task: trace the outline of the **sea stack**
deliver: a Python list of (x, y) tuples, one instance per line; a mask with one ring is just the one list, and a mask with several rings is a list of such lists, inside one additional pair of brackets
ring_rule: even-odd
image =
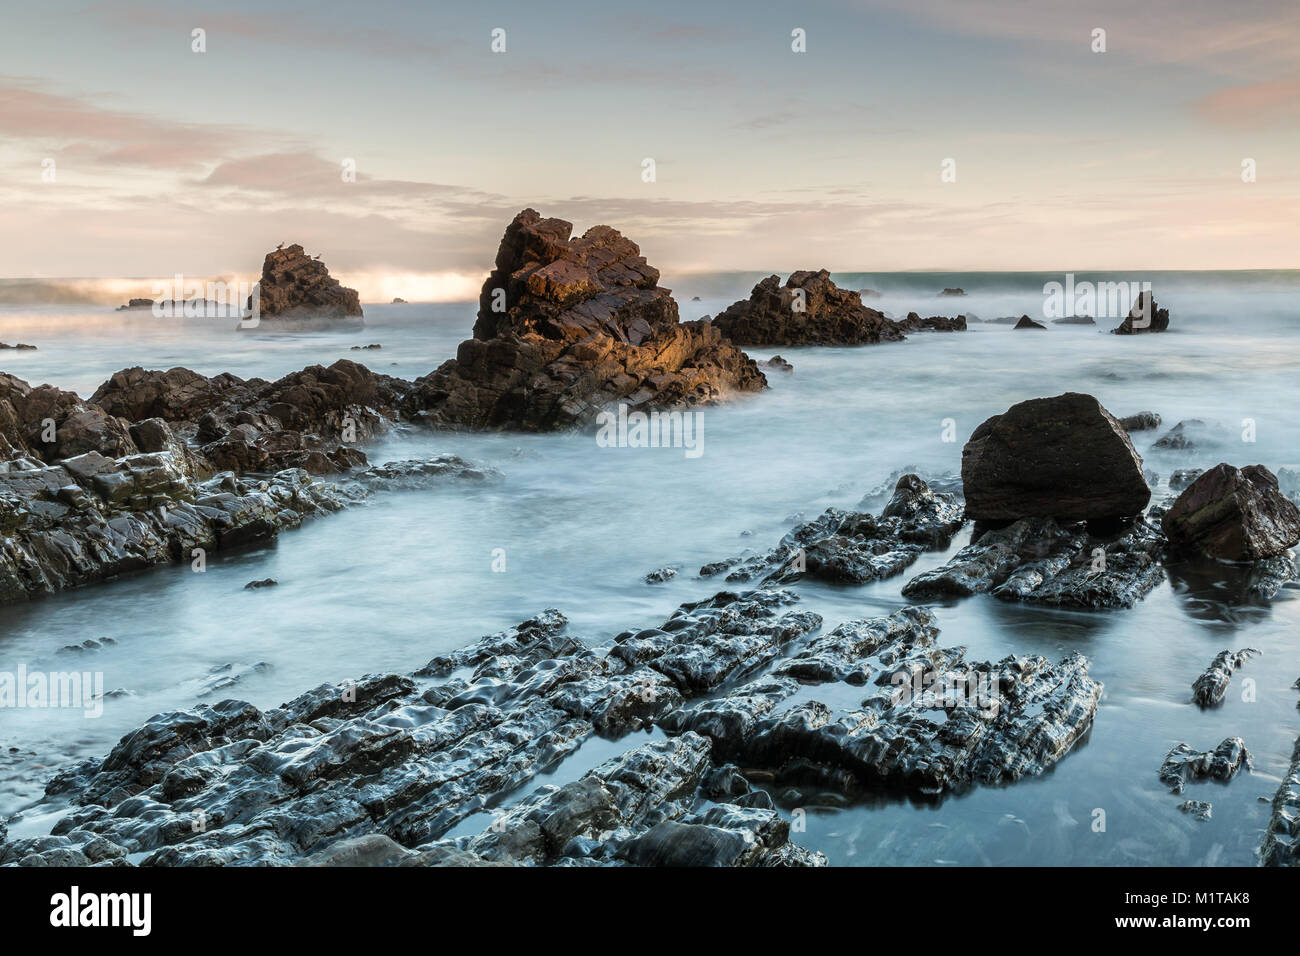
[(418, 381), (414, 401), (424, 421), (435, 427), (505, 428), (529, 431), (548, 431), (592, 424), (600, 413), (622, 403), (634, 411), (691, 406), (717, 401), (728, 393), (761, 391), (768, 383), (756, 363), (706, 320), (682, 322), (670, 290), (659, 287), (659, 270), (648, 264), (635, 243), (607, 225), (596, 225), (574, 239), (571, 223), (525, 208), (507, 227), (496, 256), (496, 266), (483, 285), (473, 337), (461, 343), (455, 357)]
[[(260, 320), (255, 326), (251, 323), (241, 323), (239, 327), (281, 331), (310, 330), (337, 328), (360, 328), (364, 326), (363, 312), (357, 291), (342, 286), (340, 282), (332, 277), (323, 262), (308, 255), (300, 244), (294, 244), (269, 252), (265, 258), (259, 286)], [(251, 296), (247, 307), (252, 308)]]

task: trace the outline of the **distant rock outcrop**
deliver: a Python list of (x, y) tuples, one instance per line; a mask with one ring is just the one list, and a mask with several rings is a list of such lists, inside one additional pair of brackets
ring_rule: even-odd
[(895, 323), (902, 329), (908, 332), (929, 331), (946, 332), (967, 331), (967, 318), (963, 314), (955, 317), (932, 316), (923, 318), (917, 312), (909, 312), (906, 318)]
[[(342, 286), (319, 259), (309, 257), (301, 245), (295, 244), (268, 253), (265, 258), (259, 287), (260, 299), (260, 321), (256, 327), (277, 330), (312, 329), (330, 325), (363, 327), (363, 312), (357, 291)], [(240, 328), (253, 327), (241, 323)], [(247, 307), (252, 308), (251, 296)]]
[(1140, 514), (1150, 500), (1150, 490), (1142, 472), (1142, 459), (1134, 449), (1123, 426), (1092, 396), (1079, 393), (1024, 401), (977, 426), (962, 452), (962, 474), (968, 519), (990, 521), (1012, 521), (1029, 517), (1047, 517), (1074, 521), (1131, 517)]
[(829, 272), (824, 270), (793, 272), (783, 287), (777, 275), (768, 276), (754, 287), (749, 299), (737, 301), (713, 319), (713, 325), (739, 346), (844, 345), (873, 344), (904, 339), (902, 329), (881, 312), (864, 306), (857, 292), (840, 288), (831, 281)]
[(659, 271), (647, 263), (636, 244), (607, 225), (594, 226), (579, 238), (571, 238), (572, 224), (525, 209), (508, 225), (497, 254), (496, 267), (484, 284), (473, 337), (460, 344), (456, 357), (417, 381), (415, 400), (425, 421), (434, 426), (550, 430), (590, 423), (601, 410), (622, 402), (637, 410), (696, 405), (717, 400), (730, 391), (760, 391), (767, 383), (757, 364), (706, 320), (682, 323), (670, 291), (658, 286)]
[(1018, 322), (1014, 326), (1014, 330), (1032, 329), (1045, 330), (1046, 326), (1033, 320), (1027, 315), (1022, 315)]
[(1139, 294), (1128, 314), (1120, 325), (1111, 331), (1115, 334), (1128, 335), (1132, 334), (1165, 332), (1168, 328), (1170, 321), (1168, 309), (1160, 309), (1150, 291), (1144, 291)]
[(952, 287), (948, 288), (944, 288), (939, 294), (941, 296), (965, 296), (966, 294), (962, 288), (958, 287)]

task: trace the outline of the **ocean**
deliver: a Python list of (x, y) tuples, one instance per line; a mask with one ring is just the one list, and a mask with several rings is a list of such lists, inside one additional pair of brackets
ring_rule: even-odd
[[(723, 584), (696, 576), (700, 565), (749, 549), (766, 550), (796, 521), (831, 506), (851, 507), (900, 468), (940, 476), (959, 472), (962, 444), (979, 422), (1021, 400), (1071, 391), (1091, 392), (1117, 417), (1152, 409), (1164, 418), (1162, 429), (1133, 436), (1163, 498), (1174, 469), (1261, 463), (1274, 470), (1300, 467), (1300, 272), (1175, 272), (1103, 277), (1148, 282), (1172, 323), (1165, 335), (1105, 335), (1119, 317), (1031, 332), (974, 320), (965, 333), (915, 333), (902, 343), (854, 348), (747, 349), (759, 359), (781, 352), (794, 373), (767, 372), (771, 390), (701, 410), (698, 456), (673, 447), (620, 447), (598, 442), (594, 431), (554, 435), (391, 432), (364, 449), (372, 462), (453, 452), (501, 470), (500, 482), (391, 493), (283, 534), (273, 545), (210, 555), (205, 574), (180, 564), (0, 610), (0, 668), (101, 671), (109, 695), (99, 718), (62, 710), (0, 710), (0, 815), (17, 813), (10, 838), (49, 832), (46, 813), (24, 812), (58, 768), (107, 750), (151, 715), (233, 695), (268, 708), (322, 682), (416, 668), (432, 657), (554, 606), (569, 616), (571, 632), (592, 643), (660, 622), (679, 604), (715, 593)], [(1300, 728), (1300, 606), (1286, 589), (1268, 605), (1243, 604), (1219, 582), (1167, 580), (1130, 611), (1073, 612), (1006, 604), (985, 595), (936, 606), (942, 646), (965, 646), (971, 659), (1084, 652), (1106, 690), (1089, 737), (1042, 777), (933, 800), (882, 796), (865, 803), (797, 795), (808, 821), (791, 839), (821, 851), (836, 865), (925, 864), (1252, 865), (1279, 781)], [(475, 303), (365, 305), (367, 328), (357, 333), (239, 333), (230, 320), (165, 320), (97, 305), (8, 304), (0, 281), (0, 341), (36, 344), (38, 351), (0, 351), (0, 371), (89, 395), (116, 370), (137, 365), (272, 379), (311, 364), (350, 359), (390, 375), (417, 378), (451, 357), (474, 323)], [(839, 286), (881, 292), (865, 303), (893, 314), (1043, 317), (1044, 285), (1065, 274), (835, 273)], [(909, 577), (942, 563), (970, 539), (968, 531), (900, 576), (858, 588), (799, 581), (801, 605), (822, 614), (827, 630), (844, 620), (884, 615), (906, 603), (899, 591)], [(1198, 783), (1176, 797), (1156, 778), (1163, 756), (1180, 740), (1205, 750), (1236, 734), (1246, 739), (1255, 767), (1226, 784)], [(685, 320), (718, 313), (761, 278), (760, 274), (666, 275)], [(1191, 683), (1219, 651), (1249, 646), (1263, 652), (1237, 673), (1223, 707), (1204, 712), (1191, 703)], [(1217, 447), (1178, 452), (1149, 448), (1166, 429), (1185, 419), (1203, 419), (1224, 437)], [(539, 782), (563, 782), (626, 747), (595, 738)], [(1185, 798), (1214, 802), (1213, 818), (1202, 823), (1176, 809)], [(843, 685), (816, 696), (850, 706), (864, 691)], [(664, 565), (681, 569), (667, 584), (647, 585), (643, 575)], [(240, 678), (230, 691), (199, 697), (222, 674)], [(269, 576), (279, 587), (246, 592), (244, 583)], [(105, 638), (116, 642), (81, 653), (63, 648)], [(939, 297), (945, 286), (965, 289), (963, 297)]]

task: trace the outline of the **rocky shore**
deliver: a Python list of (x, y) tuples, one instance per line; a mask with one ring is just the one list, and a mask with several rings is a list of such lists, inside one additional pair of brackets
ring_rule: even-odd
[[(934, 616), (925, 608), (905, 608), (886, 618), (846, 622), (822, 635), (820, 616), (797, 609), (790, 591), (767, 587), (684, 605), (658, 627), (629, 630), (596, 647), (567, 634), (564, 616), (554, 610), (431, 661), (409, 675), (381, 674), (316, 688), (269, 712), (235, 700), (157, 716), (121, 741), (106, 758), (90, 760), (52, 779), (46, 801), (67, 807), (49, 835), (0, 843), (0, 863), (33, 865), (442, 864), (817, 866), (826, 861), (790, 840), (790, 818), (776, 809), (766, 783), (796, 788), (813, 800), (823, 791), (856, 795), (878, 790), (936, 796), (983, 784), (1003, 785), (1048, 770), (1086, 734), (1102, 693), (1079, 654), (1054, 664), (1038, 656), (969, 663), (962, 648), (940, 648)], [(626, 750), (561, 786), (545, 785), (512, 804), (500, 802), (581, 749), (595, 735), (626, 742)], [(868, 688), (858, 707), (840, 711), (817, 700), (818, 689), (837, 684)], [(444, 837), (458, 823), (468, 835)]]

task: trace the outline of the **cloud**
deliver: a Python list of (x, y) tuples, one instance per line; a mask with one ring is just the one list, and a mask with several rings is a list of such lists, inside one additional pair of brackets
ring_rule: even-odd
[(1288, 79), (1275, 80), (1229, 87), (1204, 97), (1195, 103), (1194, 111), (1205, 120), (1219, 125), (1233, 127), (1265, 127), (1277, 124), (1294, 124), (1300, 121), (1300, 81)]

